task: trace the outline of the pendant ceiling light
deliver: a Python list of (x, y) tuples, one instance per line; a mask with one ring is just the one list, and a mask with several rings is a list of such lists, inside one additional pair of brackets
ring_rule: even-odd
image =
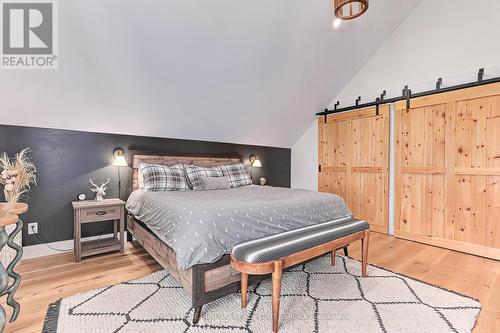
[(366, 12), (369, 6), (369, 0), (334, 0), (334, 14), (336, 18), (343, 20), (348, 20), (353, 19), (360, 16)]

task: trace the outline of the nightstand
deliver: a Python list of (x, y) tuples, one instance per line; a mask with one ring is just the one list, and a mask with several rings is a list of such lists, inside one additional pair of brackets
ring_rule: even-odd
[[(106, 199), (100, 202), (88, 200), (86, 201), (76, 201), (72, 202), (74, 213), (74, 248), (76, 260), (79, 263), (83, 257), (120, 250), (122, 254), (124, 251), (124, 244), (125, 240), (124, 233), (124, 209), (125, 202), (116, 198), (114, 199)], [(106, 221), (110, 221), (114, 220), (114, 230), (113, 237), (81, 242), (81, 224)]]

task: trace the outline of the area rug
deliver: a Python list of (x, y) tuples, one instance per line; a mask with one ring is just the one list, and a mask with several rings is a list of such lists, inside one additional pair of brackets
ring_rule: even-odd
[[(336, 267), (331, 267), (329, 256), (324, 256), (286, 272), (283, 277), (279, 332), (420, 332), (471, 332), (482, 305), (473, 299), (373, 266), (368, 267), (368, 277), (360, 278), (360, 262), (338, 255)], [(166, 332), (170, 333), (219, 332), (235, 333), (244, 332), (258, 333), (271, 331), (271, 285), (269, 279), (251, 287), (247, 309), (240, 309), (240, 293), (235, 293), (204, 306), (201, 319), (197, 325), (191, 325), (192, 311), (189, 294), (165, 271), (159, 271), (143, 278), (83, 293), (60, 300), (49, 307), (43, 331), (47, 333), (110, 332)]]

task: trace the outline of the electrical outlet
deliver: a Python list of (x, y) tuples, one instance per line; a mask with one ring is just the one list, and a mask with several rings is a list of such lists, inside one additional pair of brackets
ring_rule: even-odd
[(37, 234), (38, 234), (38, 223), (36, 222), (32, 223), (28, 223), (28, 235)]

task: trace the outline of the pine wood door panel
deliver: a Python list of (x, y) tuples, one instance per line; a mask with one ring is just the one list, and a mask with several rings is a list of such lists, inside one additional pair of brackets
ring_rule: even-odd
[[(401, 165), (400, 172), (397, 176), (397, 183), (401, 193), (400, 202), (397, 206), (396, 213), (396, 228), (407, 232), (428, 235), (444, 235), (444, 210), (445, 202), (444, 192), (445, 180), (444, 176), (445, 170), (445, 125), (446, 109), (441, 105), (429, 107), (424, 107), (413, 110), (398, 111), (396, 120), (400, 128), (397, 141), (400, 152), (396, 162)], [(431, 223), (434, 219), (440, 223)]]
[[(497, 234), (496, 225), (488, 225), (488, 218), (490, 214), (500, 219), (500, 216), (488, 202), (488, 192), (494, 193), (494, 189), (490, 189), (494, 183), (488, 175), (497, 173), (494, 148), (498, 139), (497, 134), (500, 130), (499, 124), (495, 123), (494, 116), (497, 112), (499, 96), (493, 96), (456, 102), (454, 106), (450, 107), (454, 120), (450, 122), (450, 130), (455, 134), (450, 140), (449, 145), (453, 152), (453, 158), (450, 162), (454, 172), (450, 176), (450, 209), (448, 218), (454, 226), (454, 232), (453, 239), (484, 246), (499, 247), (495, 245)], [(488, 232), (491, 237), (486, 237)]]
[(352, 141), (353, 152), (351, 156), (352, 202), (351, 200), (353, 212), (356, 216), (369, 222), (372, 230), (387, 233), (388, 222), (386, 216), (387, 212), (388, 189), (386, 185), (388, 181), (387, 175), (388, 151), (388, 110), (386, 106), (378, 115), (362, 118), (356, 118), (352, 119)]
[(334, 193), (340, 195), (350, 206), (350, 195), (347, 187), (349, 175), (347, 170), (349, 155), (349, 142), (344, 139), (349, 137), (351, 129), (351, 123), (348, 121), (342, 121), (328, 122), (326, 123), (319, 121), (319, 159), (322, 171), (318, 173), (319, 192)]
[[(396, 103), (396, 183), (395, 222), (396, 236), (490, 257), (500, 260), (500, 210), (497, 204), (500, 178), (500, 84), (492, 84), (488, 95), (484, 87), (466, 89), (461, 96), (456, 92), (417, 99), (412, 109), (406, 110), (404, 103)], [(479, 94), (475, 98), (474, 90)]]
[(355, 216), (368, 222), (372, 231), (387, 233), (387, 226), (386, 222), (384, 204), (386, 200), (384, 192), (384, 181), (382, 173), (358, 172), (352, 174), (352, 199), (351, 210)]
[(378, 116), (374, 108), (345, 114), (329, 115), (325, 124), (324, 117), (320, 118), (318, 122), (319, 130), (319, 162), (321, 166), (321, 172), (319, 172), (319, 191), (334, 193), (343, 197), (355, 216), (370, 222), (371, 230), (386, 233), (388, 229), (388, 190), (389, 128), (389, 113), (388, 106), (382, 106)]
[(387, 156), (386, 147), (388, 139), (385, 137), (386, 131), (384, 112), (381, 115), (356, 119), (352, 120), (352, 140), (353, 153), (351, 159), (352, 167), (377, 167), (381, 168), (385, 166), (385, 160)]
[(445, 121), (446, 111), (444, 106), (441, 105), (437, 106), (402, 111), (398, 118), (401, 123), (401, 132), (399, 136), (401, 141), (401, 163), (402, 167), (427, 168), (430, 170), (444, 170), (445, 164)]
[(349, 153), (349, 143), (344, 139), (348, 138), (351, 130), (351, 125), (349, 121), (335, 121), (337, 122), (319, 123), (320, 132), (319, 130), (319, 159), (322, 163), (322, 167), (345, 167), (348, 165)]
[(445, 233), (445, 185), (445, 179), (444, 175), (421, 174), (404, 174), (400, 176), (401, 191), (400, 204), (400, 218), (397, 220), (399, 229), (408, 232), (443, 237)]
[(487, 177), (487, 182), (489, 185), (487, 188), (487, 205), (488, 209), (486, 215), (486, 227), (485, 242), (486, 246), (497, 248), (500, 248), (500, 177)]
[(347, 198), (346, 177), (346, 172), (320, 172), (319, 175), (319, 192), (333, 193), (337, 194), (343, 198)]

